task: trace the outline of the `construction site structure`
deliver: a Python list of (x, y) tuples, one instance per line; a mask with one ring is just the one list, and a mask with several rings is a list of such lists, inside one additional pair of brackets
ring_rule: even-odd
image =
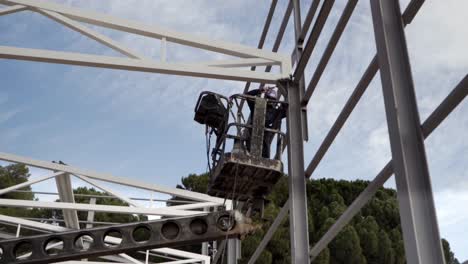
[[(196, 77), (246, 82), (244, 93), (248, 91), (253, 83), (278, 86), (284, 97), (284, 102), (272, 102), (286, 105), (286, 133), (273, 129), (278, 141), (273, 159), (262, 157), (262, 138), (267, 130), (262, 123), (262, 114), (269, 101), (259, 98), (249, 98), (242, 95), (230, 98), (214, 95), (216, 100), (224, 100), (227, 115), (236, 100), (255, 100), (256, 110), (251, 123), (234, 118), (234, 123), (226, 122), (217, 126), (218, 139), (212, 153), (212, 176), (210, 186), (210, 195), (145, 183), (133, 179), (85, 170), (73, 166), (37, 160), (6, 153), (0, 153), (0, 160), (49, 170), (50, 174), (1, 190), (0, 195), (50, 179), (55, 179), (61, 202), (31, 201), (0, 199), (0, 206), (57, 209), (63, 210), (65, 227), (0, 214), (0, 221), (18, 227), (17, 238), (8, 237), (0, 242), (0, 263), (43, 263), (74, 259), (73, 263), (86, 263), (87, 256), (97, 256), (108, 261), (143, 263), (126, 253), (142, 249), (147, 261), (150, 254), (167, 257), (170, 263), (218, 263), (225, 255), (229, 264), (236, 263), (240, 256), (240, 244), (238, 240), (228, 238), (249, 233), (240, 227), (245, 227), (249, 230), (255, 227), (236, 220), (245, 218), (230, 211), (239, 203), (262, 198), (268, 193), (283, 171), (281, 156), (284, 146), (287, 151), (287, 169), (289, 188), (289, 198), (248, 262), (254, 263), (285, 218), (289, 215), (291, 263), (306, 264), (315, 259), (319, 254), (373, 196), (394, 173), (395, 175), (403, 237), (407, 262), (417, 264), (440, 264), (444, 261), (425, 149), (424, 141), (463, 100), (468, 93), (468, 76), (462, 76), (460, 82), (422, 124), (418, 112), (404, 28), (411, 23), (424, 4), (425, 0), (411, 0), (403, 13), (398, 0), (370, 0), (377, 52), (309, 164), (305, 167), (303, 143), (308, 137), (307, 106), (354, 11), (358, 0), (347, 0), (338, 22), (317, 65), (312, 70), (313, 74), (309, 84), (305, 84), (305, 71), (335, 2), (334, 0), (311, 0), (305, 19), (301, 19), (301, 5), (299, 0), (289, 0), (271, 52), (263, 48), (278, 2), (272, 0), (258, 46), (254, 47), (196, 36), (47, 1), (21, 0), (0, 0), (6, 7), (0, 10), (0, 15), (29, 11), (41, 14), (56, 21), (117, 51), (126, 57), (117, 57), (4, 46), (0, 46), (0, 58)], [(307, 213), (306, 180), (311, 177), (351, 114), (377, 72), (380, 72), (392, 157), (385, 167), (336, 221), (317, 243), (310, 248)], [(161, 61), (153, 60), (93, 30), (82, 23), (161, 40)], [(157, 208), (147, 207), (107, 186), (102, 182), (113, 183), (182, 198), (181, 204)], [(96, 200), (90, 199), (90, 204), (75, 203), (70, 177), (76, 177), (131, 205), (113, 206), (96, 204)], [(199, 62), (169, 62), (166, 55), (168, 42), (232, 56), (237, 59)], [(92, 228), (94, 212), (112, 212), (161, 216), (163, 220), (147, 222)], [(212, 242), (217, 251), (212, 257), (207, 256), (208, 244), (203, 244), (201, 255), (166, 247), (220, 239), (222, 236), (228, 240)], [(278, 50), (291, 16), (294, 22), (294, 48), (291, 54), (279, 54)], [(87, 211), (90, 226), (82, 230), (76, 211)], [(137, 241), (132, 233), (139, 228), (150, 230), (142, 233), (151, 234), (146, 242)], [(35, 229), (47, 234), (31, 237), (20, 237), (21, 228)], [(265, 72), (255, 71), (258, 66), (266, 66)], [(112, 234), (109, 242), (105, 237), (112, 229)], [(115, 239), (121, 233), (120, 245)], [(89, 246), (92, 239), (96, 247)], [(175, 198), (171, 204), (179, 202)]]

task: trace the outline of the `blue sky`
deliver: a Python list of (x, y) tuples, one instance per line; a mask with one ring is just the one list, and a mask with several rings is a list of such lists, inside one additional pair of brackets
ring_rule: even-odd
[[(0, 96), (0, 150), (43, 160), (61, 160), (80, 167), (174, 187), (183, 175), (199, 173), (206, 171), (204, 128), (193, 122), (193, 107), (200, 91), (208, 89), (226, 94), (242, 91), (245, 83), (194, 78), (7, 60), (0, 60), (1, 83)], [(448, 0), (444, 1), (427, 1), (412, 24), (407, 27), (407, 38), (421, 118), (423, 121), (465, 75), (468, 69), (468, 30), (465, 11), (468, 7), (467, 1)], [(257, 45), (270, 1), (230, 1), (70, 0), (57, 2), (101, 12), (194, 34), (253, 46)], [(448, 240), (460, 261), (468, 259), (468, 246), (465, 233), (459, 230), (468, 230), (468, 209), (462, 206), (468, 202), (468, 142), (463, 131), (468, 129), (468, 106), (465, 101), (426, 141), (427, 151), (441, 233)], [(310, 160), (375, 53), (373, 30), (368, 1), (360, 1), (330, 63), (309, 104), (310, 141), (305, 145), (306, 164)], [(378, 74), (314, 175), (314, 178), (330, 177), (338, 179), (372, 179), (391, 157), (380, 83)], [(0, 17), (0, 45), (68, 51), (117, 56), (121, 55), (44, 17), (31, 12), (23, 12)], [(149, 57), (159, 60), (159, 41), (91, 26), (90, 27)], [(308, 81), (322, 53), (346, 1), (337, 1), (307, 69), (306, 77)], [(224, 58), (224, 56), (169, 43), (168, 56), (169, 61), (192, 61)], [(267, 38), (266, 48), (270, 50), (287, 1), (279, 1), (270, 33)], [(280, 52), (290, 55), (293, 36), (291, 19)], [(310, 1), (301, 1), (303, 6), (303, 19)], [(42, 184), (37, 189), (48, 190), (50, 185)], [(393, 177), (386, 186), (394, 186)], [(42, 172), (33, 169), (33, 176)], [(408, 4), (406, 0), (401, 2), (403, 8)]]

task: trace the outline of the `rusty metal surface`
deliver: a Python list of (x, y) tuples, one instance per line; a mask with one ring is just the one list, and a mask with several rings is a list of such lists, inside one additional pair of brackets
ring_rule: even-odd
[(226, 197), (230, 199), (245, 200), (252, 198), (263, 198), (270, 193), (272, 189), (282, 175), (283, 171), (283, 165), (281, 161), (256, 157), (242, 153), (226, 153), (220, 161), (214, 170), (209, 188), (209, 194), (220, 197)]
[[(258, 228), (252, 224), (250, 219), (245, 217), (237, 211), (226, 211), (188, 217), (159, 220), (117, 225), (58, 233), (35, 236), (0, 241), (0, 248), (3, 253), (0, 259), (0, 264), (20, 263), (39, 264), (115, 254), (155, 248), (178, 246), (235, 237), (243, 237)], [(143, 242), (134, 235), (139, 228), (143, 228), (144, 234), (148, 237)], [(76, 242), (84, 237), (87, 236), (85, 240), (89, 246), (85, 247)], [(117, 240), (120, 244), (116, 244), (115, 233), (121, 233), (121, 241)], [(50, 241), (58, 241), (52, 248), (48, 247)], [(29, 245), (30, 250), (19, 250), (26, 245)], [(105, 238), (110, 235), (114, 238)]]

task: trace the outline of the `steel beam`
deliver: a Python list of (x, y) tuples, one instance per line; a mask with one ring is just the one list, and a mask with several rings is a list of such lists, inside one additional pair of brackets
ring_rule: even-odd
[[(305, 175), (308, 179), (312, 174), (331, 145), (339, 132), (347, 120), (377, 72), (378, 68), (377, 58), (375, 55), (371, 62), (368, 66), (364, 74), (350, 97), (324, 140), (305, 171)], [(423, 4), (425, 0), (412, 0), (405, 11), (402, 17), (403, 21), (406, 25), (411, 23)], [(274, 233), (276, 231), (277, 227), (271, 226), (267, 233)], [(264, 237), (260, 244), (268, 243), (271, 237)], [(282, 215), (278, 215), (274, 222), (279, 221), (286, 217)], [(290, 208), (285, 208), (289, 202), (289, 198), (282, 209), (287, 210)]]
[[(392, 160), (390, 160), (374, 179), (356, 199), (352, 203), (315, 245), (311, 250), (311, 260), (314, 260), (320, 253), (333, 239), (352, 219), (383, 185), (393, 174)], [(449, 115), (466, 97), (468, 94), (468, 74), (452, 91), (443, 101), (431, 114), (422, 125), (422, 131), (424, 138), (427, 138)]]
[(399, 2), (395, 0), (371, 0), (371, 6), (384, 98), (388, 126), (396, 181), (399, 205), (407, 262), (418, 264), (445, 263), (438, 226), (423, 138), (412, 77), (403, 24), (401, 17)]
[(279, 84), (287, 89), (288, 93), (287, 99), (288, 103), (287, 118), (287, 135), (289, 143), (287, 148), (288, 154), (288, 174), (289, 184), (290, 206), (290, 225), (291, 247), (291, 257), (292, 263), (299, 264), (305, 264), (309, 263), (309, 248), (308, 225), (308, 213), (306, 198), (306, 180), (304, 176), (304, 156), (303, 149), (302, 126), (300, 99), (300, 93), (298, 83), (291, 80), (288, 80)]
[(300, 35), (298, 36), (297, 41), (303, 43), (309, 30), (311, 24), (318, 8), (320, 1), (321, 0), (313, 0), (313, 1), (310, 6), (303, 24)]
[(33, 201), (26, 200), (6, 199), (0, 199), (0, 205), (8, 207), (40, 208), (57, 209), (66, 209), (84, 211), (109, 212), (110, 213), (135, 214), (157, 215), (164, 216), (187, 216), (201, 214), (205, 213), (201, 211), (186, 211), (171, 209), (167, 207), (163, 208), (141, 208), (122, 206), (100, 205), (95, 205), (76, 203), (55, 202)]
[[(71, 181), (70, 175), (66, 173), (55, 178), (57, 188), (59, 195), (60, 202), (73, 204), (75, 203)], [(63, 214), (65, 222), (67, 228), (76, 229), (80, 229), (78, 216), (76, 210), (72, 209), (62, 209)]]
[(12, 6), (0, 9), (0, 16), (5, 15), (6, 15), (22, 11), (27, 9), (29, 8), (21, 5), (15, 5), (13, 6)]
[[(303, 46), (303, 39), (301, 39), (301, 35), (303, 31), (302, 28), (301, 11), (300, 4), (300, 0), (291, 0), (293, 3), (294, 19), (295, 47), (294, 52), (295, 56), (293, 56), (294, 60), (294, 64), (298, 62), (299, 58), (302, 56)], [(302, 108), (301, 114), (302, 122), (302, 133), (304, 141), (308, 141), (308, 129), (307, 108)], [(301, 102), (305, 92), (305, 73), (299, 80), (299, 86), (300, 96)]]
[(279, 54), (243, 45), (205, 38), (184, 33), (177, 32), (152, 25), (152, 26), (147, 25), (136, 22), (77, 8), (69, 7), (51, 2), (24, 0), (12, 0), (10, 1), (2, 0), (1, 3), (13, 5), (22, 5), (56, 12), (74, 20), (121, 31), (159, 39), (165, 37), (168, 41), (197, 48), (208, 50), (234, 56), (245, 57), (255, 57), (283, 61), (286, 57)]
[[(71, 231), (68, 228), (55, 225), (47, 224), (28, 220), (16, 217), (12, 217), (3, 215), (0, 215), (0, 222), (3, 222), (16, 225), (19, 224), (33, 230), (37, 230), (45, 232), (54, 232), (52, 233)], [(161, 254), (175, 256), (185, 258), (199, 259), (204, 264), (210, 264), (210, 257), (197, 254), (180, 250), (169, 248), (156, 248), (149, 251)], [(105, 242), (116, 244), (120, 244), (121, 239), (113, 237), (108, 237)]]
[[(254, 227), (249, 222), (249, 220), (244, 218), (235, 212), (215, 212), (208, 215), (152, 221), (142, 222), (95, 228), (84, 230), (68, 231), (70, 232), (42, 235), (1, 241), (0, 244), (3, 250), (3, 254), (0, 263), (12, 263), (17, 260), (15, 250), (20, 244), (29, 243), (32, 249), (32, 253), (26, 259), (22, 259), (20, 263), (34, 264), (38, 264), (77, 259), (105, 255), (122, 253), (129, 251), (149, 249), (171, 245), (181, 245), (213, 240), (227, 237), (230, 238), (246, 234), (252, 231)], [(57, 254), (48, 254), (45, 250), (47, 243), (53, 239), (59, 239), (64, 245), (62, 251)], [(80, 247), (75, 241), (84, 235), (93, 237), (92, 246), (86, 249)], [(148, 239), (137, 243), (134, 233), (139, 228), (145, 228), (149, 233)], [(106, 239), (111, 233), (111, 231), (121, 234), (122, 239), (118, 242), (118, 246), (109, 245)]]
[(131, 58), (138, 59), (146, 59), (145, 57), (135, 52), (111, 39), (110, 38), (92, 30), (58, 13), (50, 11), (34, 8), (33, 10), (50, 18), (55, 21), (92, 39), (118, 52)]
[(335, 0), (325, 0), (322, 6), (315, 23), (311, 33), (303, 50), (303, 52), (295, 67), (293, 75), (295, 80), (300, 80), (304, 74), (305, 69), (314, 49), (323, 29), (328, 18), (332, 8)]
[[(288, 5), (284, 14), (277, 34), (275, 40), (272, 50), (273, 52), (277, 52), (279, 49), (281, 43), (290, 17), (293, 9), (293, 6), (291, 1), (289, 1)], [(244, 88), (243, 94), (244, 93), (245, 94), (249, 90), (251, 83), (252, 82), (247, 82)], [(265, 72), (270, 72), (272, 68), (273, 67), (269, 65), (265, 68)], [(242, 100), (239, 107), (242, 111), (243, 105), (244, 107), (245, 100)], [(264, 87), (264, 83), (260, 84), (260, 88)], [(263, 41), (259, 42), (259, 46), (265, 44), (261, 42)], [(251, 68), (251, 70), (256, 70), (252, 68)], [(265, 27), (264, 30), (265, 32)]]
[(61, 175), (65, 173), (63, 172), (57, 172), (50, 175), (40, 177), (26, 181), (27, 182), (22, 183), (12, 186), (2, 189), (0, 189), (0, 195), (16, 190), (29, 186), (33, 184), (47, 180)]
[(227, 244), (227, 264), (237, 264), (237, 253), (236, 255), (237, 249), (237, 244), (236, 239), (232, 238), (233, 239), (228, 239)]
[[(95, 215), (95, 212), (93, 211), (88, 211), (87, 217), (87, 221), (86, 228), (92, 228), (93, 226), (94, 219)], [(96, 203), (96, 199), (95, 197), (91, 197), (89, 202), (91, 205), (95, 205)]]
[(0, 152), (0, 160), (19, 163), (39, 168), (51, 170), (61, 171), (76, 175), (83, 175), (90, 178), (104, 181), (137, 188), (154, 191), (195, 200), (200, 201), (205, 201), (218, 202), (221, 206), (224, 202), (224, 199), (209, 196), (209, 195), (174, 188), (170, 188), (138, 181), (132, 179), (121, 177), (116, 177), (112, 175), (104, 173), (100, 173), (71, 166), (67, 166), (46, 161), (37, 160), (16, 155)]
[(307, 106), (308, 102), (320, 79), (343, 33), (357, 4), (358, 0), (349, 0), (346, 5), (340, 18), (330, 39), (324, 52), (316, 68), (312, 78), (308, 85), (304, 95), (302, 99), (302, 105)]
[(68, 52), (64, 52), (35, 49), (20, 48), (5, 46), (0, 46), (0, 58), (63, 64), (92, 67), (134, 71), (156, 73), (208, 78), (228, 80), (257, 82), (276, 83), (277, 80), (283, 78), (283, 74), (254, 72), (244, 70), (230, 69), (174, 63), (162, 63), (144, 60), (94, 55)]
[(123, 201), (132, 206), (136, 207), (140, 207), (142, 206), (138, 203), (119, 193), (115, 191), (110, 188), (103, 186), (99, 183), (96, 181), (85, 176), (80, 175), (76, 175), (76, 177), (92, 185), (122, 201)]

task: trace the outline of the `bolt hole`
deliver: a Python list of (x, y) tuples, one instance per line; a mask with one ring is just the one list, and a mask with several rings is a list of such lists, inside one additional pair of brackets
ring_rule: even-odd
[(151, 237), (151, 231), (149, 227), (145, 226), (139, 226), (135, 228), (132, 233), (132, 236), (135, 242), (144, 243), (149, 241)]
[(62, 240), (58, 238), (53, 238), (49, 240), (48, 241), (45, 245), (44, 249), (46, 253), (46, 254), (51, 256), (56, 255), (62, 252), (63, 250), (63, 240)]
[(116, 230), (111, 230), (107, 232), (106, 231), (104, 238), (104, 242), (105, 246), (110, 247), (117, 247), (121, 244), (122, 240), (122, 233)]
[(14, 251), (14, 255), (17, 260), (21, 260), (28, 259), (32, 254), (32, 244), (29, 242), (21, 242), (15, 246)]
[(164, 223), (161, 229), (161, 232), (164, 237), (164, 238), (172, 240), (176, 238), (177, 238), (178, 235), (180, 231), (180, 228), (176, 223), (172, 222), (168, 222)]
[(88, 235), (80, 235), (75, 239), (74, 246), (81, 251), (87, 251), (94, 243), (94, 239), (92, 236)]
[(225, 232), (230, 231), (234, 226), (235, 225), (235, 221), (233, 217), (229, 215), (223, 215), (218, 218), (217, 223), (218, 228)]
[(194, 219), (190, 224), (190, 229), (193, 234), (198, 235), (202, 235), (206, 233), (208, 228), (208, 226), (205, 220), (204, 219), (196, 218), (198, 219)]
[(3, 249), (4, 248), (0, 247), (0, 261), (3, 257)]

